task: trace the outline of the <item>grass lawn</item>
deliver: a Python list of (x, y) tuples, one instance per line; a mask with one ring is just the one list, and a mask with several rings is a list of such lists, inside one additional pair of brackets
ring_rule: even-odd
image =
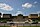
[[(40, 27), (40, 26), (17, 26), (20, 27)], [(11, 27), (9, 26), (5, 26), (6, 27)], [(0, 27), (5, 27), (3, 26), (1, 26)]]
[(20, 27), (40, 27), (40, 26), (17, 26)]
[(0, 26), (1, 27), (11, 27), (9, 26)]

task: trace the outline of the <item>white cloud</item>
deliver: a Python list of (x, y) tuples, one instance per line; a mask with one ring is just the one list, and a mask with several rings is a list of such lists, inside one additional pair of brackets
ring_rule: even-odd
[(37, 11), (38, 15), (39, 17), (40, 15), (40, 11)]
[(19, 14), (23, 14), (23, 12), (19, 11), (17, 11), (16, 16)]
[(1, 14), (3, 14), (5, 13), (0, 11)]
[(17, 16), (14, 14), (12, 14), (12, 16)]
[(34, 4), (38, 3), (39, 2), (35, 1)]
[(37, 12), (32, 12), (34, 13), (29, 13), (32, 14), (37, 14)]
[(27, 8), (31, 8), (32, 6), (32, 4), (28, 3), (24, 3), (26, 4), (22, 4), (22, 7)]
[(37, 11), (37, 12), (39, 15), (40, 11)]
[(7, 10), (9, 10), (7, 11), (14, 9), (12, 7), (7, 4), (3, 3), (0, 3), (0, 9)]

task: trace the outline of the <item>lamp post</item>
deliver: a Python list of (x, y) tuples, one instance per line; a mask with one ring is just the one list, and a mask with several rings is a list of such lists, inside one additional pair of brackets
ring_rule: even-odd
[(24, 27), (24, 23), (23, 26)]
[(18, 23), (17, 26), (18, 27)]
[(5, 23), (4, 22), (4, 27), (5, 27)]

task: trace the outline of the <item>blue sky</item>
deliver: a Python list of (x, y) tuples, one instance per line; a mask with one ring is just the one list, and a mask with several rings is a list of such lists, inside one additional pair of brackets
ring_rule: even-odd
[[(20, 14), (26, 15), (26, 16), (30, 14), (31, 13), (40, 13), (40, 0), (0, 0), (0, 11), (1, 13), (10, 14), (15, 15), (13, 16)], [(3, 8), (3, 6), (4, 6), (4, 7)]]

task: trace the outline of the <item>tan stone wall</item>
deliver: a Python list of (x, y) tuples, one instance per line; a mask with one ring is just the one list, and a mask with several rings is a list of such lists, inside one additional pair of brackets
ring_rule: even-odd
[(29, 18), (38, 18), (38, 16), (29, 16)]
[(8, 15), (4, 15), (3, 18), (10, 18), (10, 16)]

